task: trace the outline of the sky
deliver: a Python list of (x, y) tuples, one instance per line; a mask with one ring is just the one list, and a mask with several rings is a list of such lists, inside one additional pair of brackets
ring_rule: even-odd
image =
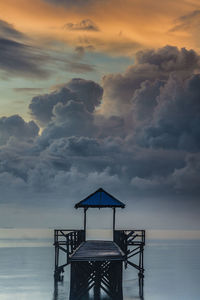
[[(127, 208), (119, 213), (119, 226), (131, 226), (150, 229), (199, 230), (200, 197), (200, 43), (199, 39), (200, 21), (200, 3), (196, 0), (159, 1), (147, 0), (36, 0), (32, 2), (25, 0), (9, 0), (0, 2), (0, 192), (0, 228), (19, 227), (44, 228), (62, 226), (79, 226), (82, 221), (82, 214), (74, 209), (74, 204), (101, 187), (125, 203)], [(96, 210), (92, 217), (95, 223)]]

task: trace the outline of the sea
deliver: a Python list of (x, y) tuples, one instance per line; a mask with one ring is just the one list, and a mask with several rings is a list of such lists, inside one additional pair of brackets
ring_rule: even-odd
[[(147, 240), (144, 255), (145, 274), (144, 283), (144, 300), (200, 300), (200, 240), (164, 240), (158, 239), (156, 240)], [(70, 272), (69, 267), (66, 267), (63, 282), (58, 284), (57, 290), (55, 293), (53, 276), (54, 264), (54, 250), (53, 246), (36, 246), (32, 243), (27, 246), (14, 245), (9, 247), (5, 246), (0, 249), (0, 300), (69, 300)], [(124, 300), (132, 300), (139, 299), (138, 278), (137, 271), (130, 266), (123, 272), (123, 288)]]

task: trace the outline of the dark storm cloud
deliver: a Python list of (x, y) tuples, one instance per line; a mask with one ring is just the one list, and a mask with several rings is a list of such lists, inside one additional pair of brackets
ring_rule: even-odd
[(47, 150), (51, 155), (59, 157), (63, 157), (64, 156), (67, 160), (67, 157), (72, 156), (81, 157), (85, 157), (98, 156), (103, 154), (100, 144), (98, 140), (94, 138), (85, 137), (81, 136), (82, 137), (73, 136), (71, 136), (67, 138), (65, 137), (60, 139), (54, 140)]
[(12, 115), (14, 116), (6, 117), (1, 117), (0, 120), (0, 143), (1, 145), (6, 143), (10, 139), (8, 138), (14, 137), (20, 140), (23, 139), (28, 139), (33, 138), (38, 135), (39, 129), (39, 128), (34, 121), (31, 121), (27, 123), (18, 115)]
[(108, 117), (108, 118), (102, 115), (99, 115), (95, 117), (95, 124), (97, 125), (98, 129), (98, 136), (102, 138), (103, 137), (111, 136), (114, 137), (125, 137), (127, 133), (126, 131), (125, 124), (125, 119), (118, 116), (112, 116)]
[(146, 146), (161, 148), (176, 148), (181, 150), (194, 151), (200, 151), (200, 75), (194, 75), (182, 82), (176, 78), (170, 78), (162, 89), (158, 98), (157, 99), (157, 104), (152, 115), (152, 119), (142, 133), (140, 132), (139, 136), (143, 141)]
[(123, 74), (112, 74), (104, 76), (103, 81), (103, 85), (107, 99), (111, 105), (114, 101), (115, 108), (121, 112), (122, 106), (125, 106), (125, 111), (127, 111), (127, 107), (126, 104), (129, 104), (131, 100), (136, 89), (140, 88), (141, 83), (147, 80), (151, 81), (160, 80), (164, 80), (168, 79), (169, 75), (175, 72), (180, 77), (186, 77), (191, 74), (196, 70), (198, 71), (200, 68), (200, 58), (198, 54), (193, 50), (188, 50), (183, 48), (179, 51), (177, 47), (167, 46), (156, 51), (152, 50), (141, 51), (136, 54), (136, 63), (128, 68)]
[(200, 67), (200, 59), (198, 54), (193, 50), (188, 50), (184, 48), (180, 49), (180, 51), (177, 47), (167, 46), (163, 48), (162, 48), (157, 51), (151, 50), (137, 52), (139, 53), (136, 56), (137, 62), (139, 65), (143, 65), (147, 64), (152, 66), (152, 72), (154, 71), (153, 67), (155, 67), (155, 70), (162, 72), (165, 76), (170, 72), (178, 72), (182, 70), (183, 74)]
[(98, 26), (91, 20), (89, 19), (85, 19), (83, 20), (78, 23), (68, 23), (64, 25), (64, 28), (69, 30), (82, 31), (99, 31), (99, 30)]
[(57, 91), (43, 97), (34, 97), (29, 107), (32, 113), (37, 120), (46, 125), (39, 140), (40, 145), (49, 145), (49, 141), (60, 138), (74, 136), (85, 136), (90, 137), (97, 134), (97, 127), (94, 121), (94, 111), (100, 104), (103, 93), (103, 89), (99, 85), (92, 81), (75, 78), (70, 81), (63, 87)]
[(85, 103), (86, 107), (89, 112), (93, 112), (95, 108), (96, 107), (100, 105), (102, 98), (103, 94), (103, 90), (101, 86), (93, 81), (89, 80), (84, 80), (79, 78), (75, 78), (68, 82), (66, 86), (71, 90), (76, 93), (78, 97), (81, 101)]
[(76, 78), (78, 79), (73, 79), (56, 91), (49, 94), (34, 97), (30, 103), (29, 108), (33, 117), (37, 120), (43, 125), (47, 123), (52, 120), (53, 114), (53, 109), (55, 105), (59, 103), (65, 105), (71, 100), (83, 103), (83, 104), (89, 112), (93, 112), (95, 108), (100, 105), (101, 100), (103, 93), (103, 89), (96, 83), (92, 81)]
[(59, 89), (59, 90), (49, 94), (39, 95), (34, 97), (31, 102), (29, 106), (30, 111), (32, 116), (42, 125), (48, 123), (51, 119), (53, 115), (53, 110), (54, 106), (58, 103), (66, 103), (72, 99), (76, 99), (76, 95), (70, 90), (66, 87), (63, 87)]
[(164, 85), (164, 81), (155, 80), (154, 82), (151, 82), (147, 80), (141, 83), (140, 88), (136, 89), (133, 96), (132, 100), (132, 110), (135, 120), (139, 121), (143, 123), (145, 122), (149, 122), (152, 117), (155, 108), (157, 104), (157, 98), (160, 94), (160, 90), (163, 85)]
[(53, 116), (52, 120), (49, 124), (44, 130), (41, 139), (45, 139), (47, 141), (65, 136), (90, 136), (93, 132), (95, 130), (93, 122), (93, 117), (91, 113), (87, 110), (83, 102), (80, 102), (71, 100), (64, 104), (62, 103), (57, 103), (54, 107), (52, 112)]
[(81, 175), (85, 174), (87, 182), (87, 176), (93, 172), (102, 173), (106, 170), (107, 175), (115, 177), (121, 180), (122, 184), (129, 183), (130, 186), (137, 177), (148, 181), (149, 180), (158, 181), (159, 178), (163, 180), (170, 174), (173, 172), (175, 167), (178, 169), (184, 166), (183, 160), (183, 156), (176, 154), (172, 155), (157, 151), (152, 151), (152, 150), (144, 152), (141, 148), (134, 149), (133, 148), (130, 155), (130, 149), (126, 149), (128, 144), (125, 145), (123, 140), (111, 138), (105, 139), (90, 138), (86, 137), (71, 136), (52, 140), (54, 141), (44, 149), (45, 157), (49, 157), (59, 171), (59, 172), (63, 172), (63, 176), (65, 176), (64, 172), (72, 168), (78, 170)]
[(26, 45), (22, 43), (11, 40), (10, 39), (0, 38), (0, 70), (4, 72), (9, 75), (20, 76), (38, 77), (45, 78), (49, 76), (49, 72), (40, 66), (45, 64), (49, 59), (48, 57), (37, 49)]
[[(180, 194), (183, 202), (187, 197), (199, 198), (200, 192), (199, 176), (200, 120), (200, 76), (197, 72), (199, 67), (199, 56), (193, 51), (167, 46), (156, 51), (146, 51), (138, 53), (136, 63), (128, 68), (124, 74), (112, 74), (105, 76), (103, 80), (104, 92), (100, 85), (92, 81), (76, 78), (61, 86), (57, 91), (44, 95), (40, 95), (32, 99), (29, 108), (32, 115), (37, 122), (43, 125), (43, 129), (39, 137), (36, 123), (26, 123), (21, 119), (19, 123), (24, 122), (26, 130), (20, 127), (17, 123), (9, 129), (10, 123), (7, 119), (1, 130), (3, 144), (0, 148), (0, 183), (2, 187), (2, 193), (12, 193), (17, 190), (32, 194), (43, 195), (46, 200), (54, 196), (63, 198), (67, 195), (73, 197), (80, 193), (86, 193), (100, 186), (112, 191), (118, 192), (130, 199), (134, 197), (169, 197)], [(11, 188), (6, 190), (6, 182), (10, 182)]]
[(19, 31), (15, 29), (13, 25), (6, 22), (7, 21), (0, 20), (0, 36), (5, 38), (24, 39), (25, 37), (25, 35)]

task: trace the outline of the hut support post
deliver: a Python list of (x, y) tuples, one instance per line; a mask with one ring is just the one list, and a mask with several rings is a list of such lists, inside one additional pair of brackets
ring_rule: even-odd
[(114, 238), (115, 226), (115, 220), (116, 214), (116, 210), (117, 209), (113, 208), (113, 240), (114, 242)]
[(88, 208), (84, 208), (84, 242), (86, 239), (86, 225), (87, 227), (86, 213)]

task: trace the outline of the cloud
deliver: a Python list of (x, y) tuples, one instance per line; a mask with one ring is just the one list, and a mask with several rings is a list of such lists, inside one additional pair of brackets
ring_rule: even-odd
[[(5, 38), (0, 36), (0, 71), (5, 79), (15, 76), (26, 77), (32, 77), (45, 79), (56, 73), (55, 72), (55, 69), (59, 69), (65, 72), (79, 73), (94, 72), (96, 67), (80, 61), (77, 61), (77, 58), (73, 58), (69, 59), (64, 57), (64, 58), (53, 51), (47, 53), (44, 49), (29, 45), (27, 43), (20, 41), (15, 41), (22, 35), (15, 33), (15, 31), (9, 34), (13, 38)], [(52, 73), (52, 67), (54, 70)], [(14, 38), (15, 35), (16, 40)]]
[(141, 51), (137, 53), (136, 58), (137, 62), (139, 65), (143, 65), (147, 64), (151, 66), (152, 66), (152, 71), (154, 71), (153, 66), (155, 69), (155, 71), (159, 72), (159, 71), (163, 73), (162, 75), (168, 76), (169, 72), (183, 72), (183, 74), (189, 71), (193, 71), (197, 68), (198, 70), (200, 66), (200, 58), (198, 54), (193, 50), (192, 49), (188, 50), (184, 48), (181, 48), (180, 51), (177, 47), (167, 46), (162, 48), (161, 48), (156, 51), (155, 50), (151, 50)]
[(0, 120), (0, 144), (2, 145), (8, 142), (8, 140), (12, 137), (14, 137), (19, 140), (30, 139), (31, 139), (37, 136), (39, 131), (39, 128), (34, 121), (27, 122), (27, 123), (18, 115), (12, 115), (14, 116), (6, 117), (1, 117)]
[(200, 7), (196, 7), (196, 10), (185, 12), (185, 14), (180, 17), (176, 18), (173, 22), (173, 25), (168, 32), (168, 33), (171, 37), (172, 38), (179, 40), (185, 40), (185, 45), (190, 45), (189, 47), (196, 48), (198, 52), (199, 51), (199, 47), (200, 45), (198, 37), (199, 36), (200, 24)]
[(34, 97), (29, 105), (29, 108), (32, 116), (42, 125), (43, 125), (51, 121), (51, 119), (53, 116), (53, 110), (54, 106), (58, 103), (67, 103), (71, 99), (75, 99), (76, 95), (66, 87), (62, 87), (61, 89), (50, 94), (39, 95)]
[(13, 25), (6, 22), (7, 21), (0, 20), (0, 36), (6, 38), (11, 38), (18, 39), (20, 40), (25, 38), (25, 35), (19, 31), (15, 29)]
[(54, 140), (47, 150), (49, 154), (54, 156), (61, 157), (61, 156), (66, 158), (70, 156), (80, 157), (84, 157), (99, 156), (103, 154), (100, 144), (98, 140), (94, 138), (85, 137), (81, 136), (82, 137), (73, 136), (69, 136), (71, 137), (65, 137), (60, 139)]
[(69, 71), (73, 73), (79, 73), (94, 72), (95, 70), (94, 66), (90, 65), (91, 64), (86, 64), (84, 63), (71, 61), (67, 63), (67, 71)]
[[(199, 151), (200, 143), (199, 145), (200, 136), (199, 127), (200, 117), (199, 113), (200, 109), (199, 104), (200, 90), (199, 92), (200, 80), (200, 75), (195, 74), (200, 68), (200, 56), (192, 50), (181, 49), (179, 50), (175, 47), (168, 46), (156, 51), (152, 50), (148, 50), (137, 53), (135, 65), (129, 67), (124, 74), (112, 74), (104, 77), (103, 82), (105, 102), (103, 109), (104, 112), (113, 114), (113, 111), (120, 116), (124, 115), (125, 125), (127, 131), (141, 146), (166, 149), (176, 149), (190, 151)], [(130, 132), (134, 130), (134, 134)]]
[(36, 48), (27, 45), (23, 43), (14, 41), (9, 39), (0, 38), (0, 70), (4, 72), (9, 76), (19, 76), (28, 77), (47, 78), (51, 73), (43, 67), (48, 60), (49, 62), (49, 57)]
[[(85, 6), (92, 5), (98, 2), (102, 2), (102, 0), (76, 0), (77, 1), (69, 0), (59, 0), (61, 1), (53, 0), (44, 0), (55, 5), (60, 6), (64, 6), (68, 7), (73, 6), (79, 8), (84, 8)], [(105, 0), (103, 0), (104, 2)], [(107, 0), (105, 1), (109, 1)]]
[[(17, 29), (26, 28), (26, 32), (27, 36), (32, 35), (33, 39), (32, 42), (39, 41), (45, 47), (60, 48), (64, 44), (73, 48), (80, 46), (87, 46), (86, 40), (95, 47), (98, 53), (102, 52), (110, 55), (132, 57), (140, 49), (155, 47), (162, 47), (166, 44), (172, 44), (179, 47), (183, 47), (199, 49), (199, 41), (197, 33), (198, 29), (197, 22), (199, 9), (198, 5), (194, 8), (190, 5), (185, 2), (179, 1), (174, 2), (169, 5), (168, 1), (157, 4), (156, 9), (153, 0), (149, 0), (148, 4), (142, 1), (136, 3), (130, 0), (126, 0), (121, 10), (122, 1), (112, 0), (42, 0), (30, 5), (23, 0), (17, 6), (20, 16), (16, 15), (16, 10), (13, 6), (12, 0), (7, 0), (7, 5), (5, 10), (5, 4), (0, 5), (1, 11), (4, 11), (5, 19), (16, 26)], [(73, 25), (78, 25), (83, 20), (91, 20), (95, 25), (99, 26), (100, 31), (68, 30), (67, 33), (63, 29), (63, 25), (70, 22)], [(189, 17), (196, 20), (192, 28), (173, 33), (168, 31), (177, 24), (173, 22), (181, 17), (179, 15)], [(197, 11), (193, 13), (193, 8)]]
[(32, 115), (35, 119), (39, 121), (39, 123), (43, 125), (51, 121), (53, 114), (53, 109), (55, 105), (59, 103), (65, 105), (71, 100), (83, 103), (83, 104), (88, 112), (93, 112), (95, 108), (100, 105), (103, 93), (103, 89), (96, 83), (92, 81), (88, 80), (81, 79), (75, 78), (77, 79), (73, 79), (59, 89), (49, 94), (34, 97), (31, 102), (29, 106), (30, 111)]
[(106, 117), (100, 114), (95, 116), (95, 124), (98, 128), (98, 136), (103, 138), (110, 136), (115, 137), (125, 137), (127, 133), (126, 130), (125, 125), (125, 121), (123, 117), (112, 115), (114, 116)]
[(75, 52), (74, 56), (75, 58), (76, 59), (81, 59), (85, 54), (85, 48), (81, 46), (77, 46), (77, 48), (76, 46), (74, 50)]
[(185, 15), (180, 17), (175, 21), (176, 25), (172, 28), (171, 27), (170, 32), (182, 31), (186, 31), (194, 28), (195, 27), (199, 27), (200, 25), (200, 10), (195, 10)]
[(161, 89), (164, 85), (164, 81), (160, 80), (156, 80), (153, 82), (146, 80), (141, 83), (140, 88), (136, 89), (131, 100), (132, 104), (132, 112), (134, 116), (134, 118), (138, 123), (140, 122), (144, 124), (145, 122), (149, 123), (151, 121), (155, 108), (157, 104), (157, 98), (160, 94)]
[[(23, 202), (23, 197), (21, 193), (27, 189), (27, 183), (26, 185), (29, 170), (34, 166), (35, 160), (36, 151), (34, 149), (34, 142), (38, 136), (39, 128), (34, 121), (26, 122), (18, 115), (14, 115), (9, 117), (1, 117), (0, 120), (0, 184), (2, 192), (1, 197), (1, 201), (5, 202), (10, 201), (12, 202), (21, 197)], [(19, 193), (19, 197), (16, 195), (16, 191)], [(9, 195), (12, 195), (12, 198), (10, 199)]]
[(93, 112), (95, 108), (96, 107), (100, 105), (103, 94), (103, 88), (98, 84), (91, 80), (85, 80), (77, 78), (75, 78), (68, 82), (66, 86), (71, 90), (76, 93), (78, 97), (81, 101), (85, 103), (86, 107), (89, 112)]
[(86, 51), (93, 51), (96, 49), (91, 45), (89, 45), (85, 47), (81, 46), (79, 46), (75, 47), (75, 53), (74, 55), (75, 59), (80, 59), (84, 56)]
[(200, 153), (195, 153), (197, 154), (188, 154), (185, 159), (185, 165), (183, 168), (177, 169), (173, 172), (172, 176), (172, 180), (175, 186), (175, 188), (178, 192), (182, 193), (184, 191), (185, 193), (189, 193), (192, 195), (199, 194), (200, 192), (200, 175), (199, 177), (200, 171)]
[(65, 136), (70, 136), (72, 135), (79, 136), (83, 135), (90, 136), (94, 129), (93, 121), (93, 117), (91, 113), (87, 111), (87, 110), (83, 102), (76, 101), (70, 100), (65, 104), (61, 103), (57, 103), (54, 107), (52, 112), (53, 114), (52, 122), (44, 129), (42, 137), (49, 140), (53, 138), (57, 138)]
[(83, 20), (78, 23), (68, 23), (64, 25), (64, 29), (72, 30), (85, 31), (99, 31), (99, 29), (97, 25), (91, 20), (89, 19), (85, 19)]
[(196, 75), (193, 75), (186, 80), (182, 82), (178, 79), (173, 77), (170, 78), (162, 89), (159, 96), (157, 98), (157, 104), (152, 115), (152, 119), (146, 127), (144, 127), (143, 132), (139, 134), (145, 146), (164, 148), (176, 148), (181, 150), (194, 151), (200, 151), (200, 100), (200, 74)]
[(15, 87), (17, 88), (13, 88), (14, 91), (18, 93), (22, 93), (26, 92), (25, 93), (33, 95), (34, 94), (35, 94), (39, 95), (37, 94), (41, 92), (45, 89), (41, 88), (25, 87), (19, 87), (21, 88)]
[(109, 114), (109, 110), (116, 114), (124, 114), (131, 109), (132, 104), (132, 99), (136, 90), (141, 88), (141, 84), (148, 80), (151, 83), (157, 80), (165, 82), (169, 78), (169, 74), (176, 73), (179, 78), (184, 78), (195, 72), (198, 72), (200, 68), (200, 56), (193, 50), (188, 50), (184, 48), (179, 50), (177, 47), (167, 46), (156, 50), (149, 50), (141, 51), (136, 54), (136, 62), (131, 66), (129, 66), (125, 72), (121, 74), (111, 74), (103, 77), (103, 83), (105, 103), (104, 108), (104, 113)]

